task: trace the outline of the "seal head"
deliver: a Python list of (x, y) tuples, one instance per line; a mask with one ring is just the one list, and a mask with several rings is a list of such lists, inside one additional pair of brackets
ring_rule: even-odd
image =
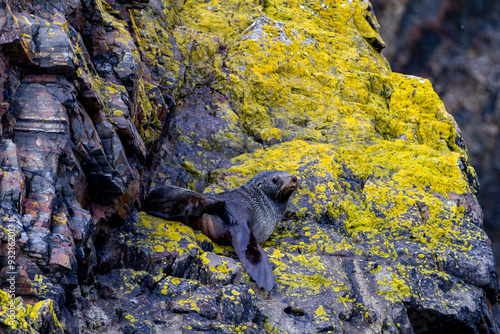
[(297, 177), (286, 172), (282, 171), (269, 171), (260, 172), (239, 188), (233, 191), (242, 194), (242, 198), (251, 209), (250, 218), (248, 222), (249, 228), (259, 244), (264, 243), (271, 235), (274, 231), (277, 225), (282, 219), (286, 211), (289, 198), (297, 188), (298, 184)]
[(244, 185), (250, 187), (255, 186), (260, 188), (263, 193), (272, 200), (277, 203), (287, 203), (288, 199), (297, 188), (297, 177), (286, 172), (282, 171), (270, 171), (265, 170), (257, 174)]

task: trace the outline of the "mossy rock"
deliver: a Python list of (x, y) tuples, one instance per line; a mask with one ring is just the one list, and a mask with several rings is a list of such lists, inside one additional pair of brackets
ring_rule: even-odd
[[(474, 309), (490, 300), (495, 303), (498, 285), (492, 252), (485, 234), (476, 197), (477, 177), (468, 162), (468, 154), (459, 129), (426, 79), (394, 73), (380, 52), (383, 42), (367, 1), (267, 1), (260, 3), (245, 1), (199, 1), (185, 3), (179, 14), (181, 22), (173, 34), (188, 67), (190, 85), (202, 91), (200, 106), (194, 107), (200, 99), (199, 94), (187, 95), (176, 112), (175, 134), (179, 140), (175, 154), (182, 159), (189, 177), (176, 183), (202, 191), (223, 191), (240, 185), (263, 169), (285, 170), (300, 177), (300, 186), (289, 207), (289, 213), (270, 240), (263, 245), (274, 268), (277, 286), (268, 297), (258, 292), (258, 306), (267, 317), (266, 328), (277, 332), (324, 331), (359, 331), (368, 328), (392, 332), (416, 330), (425, 312), (437, 312), (436, 318), (455, 326), (462, 325), (474, 330), (484, 325), (474, 315)], [(212, 96), (223, 96), (231, 108), (232, 118), (208, 111), (217, 99)], [(476, 301), (456, 313), (457, 296)], [(228, 148), (227, 138), (234, 138), (244, 152)], [(203, 129), (220, 135), (207, 138)], [(193, 131), (193, 124), (199, 124), (200, 131)], [(440, 324), (430, 321), (430, 329)], [(164, 168), (160, 159), (158, 171)], [(207, 163), (208, 157), (217, 163)]]
[(64, 331), (54, 311), (54, 302), (50, 299), (46, 299), (38, 302), (32, 305), (24, 302), (20, 297), (12, 299), (13, 296), (0, 289), (1, 304), (2, 308), (0, 313), (0, 317), (3, 328), (7, 328), (8, 332), (13, 334), (22, 333), (58, 333), (62, 334)]

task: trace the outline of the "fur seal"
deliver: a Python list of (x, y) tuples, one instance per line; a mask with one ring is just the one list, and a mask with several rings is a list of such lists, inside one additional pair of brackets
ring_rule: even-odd
[(171, 186), (163, 186), (155, 189), (148, 194), (143, 203), (142, 210), (149, 214), (172, 220), (181, 221), (193, 228), (199, 230), (215, 242), (222, 245), (232, 245), (236, 253), (246, 270), (259, 286), (269, 291), (274, 287), (274, 278), (268, 257), (260, 245), (268, 239), (274, 231), (278, 223), (284, 216), (289, 199), (298, 186), (298, 178), (286, 172), (266, 170), (257, 174), (246, 183), (238, 188), (218, 194), (201, 194), (187, 189)]

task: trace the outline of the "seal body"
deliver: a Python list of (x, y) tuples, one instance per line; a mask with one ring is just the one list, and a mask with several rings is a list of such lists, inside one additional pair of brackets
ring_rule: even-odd
[(221, 194), (216, 197), (222, 199), (238, 214), (242, 211), (238, 220), (246, 220), (249, 228), (259, 244), (264, 243), (271, 235), (274, 231), (277, 225), (282, 219), (286, 211), (288, 200), (297, 187), (297, 177), (282, 171), (264, 171), (259, 173), (239, 188)]
[(240, 187), (223, 193), (205, 195), (187, 189), (171, 186), (156, 188), (146, 198), (143, 204), (143, 211), (165, 218), (184, 222), (193, 228), (199, 230), (215, 242), (221, 244), (231, 244), (246, 270), (259, 286), (271, 291), (274, 285), (274, 278), (268, 257), (260, 245), (269, 238), (285, 214), (289, 198), (297, 188), (298, 184), (297, 177), (282, 171), (262, 171)]

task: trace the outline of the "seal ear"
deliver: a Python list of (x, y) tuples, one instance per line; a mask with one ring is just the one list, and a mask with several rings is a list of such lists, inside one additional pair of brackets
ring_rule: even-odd
[(272, 268), (266, 253), (258, 243), (246, 224), (241, 224), (237, 226), (229, 228), (228, 232), (229, 232), (231, 243), (238, 257), (242, 263), (245, 269), (256, 282), (258, 286), (269, 291), (274, 287), (274, 276), (272, 272)]

